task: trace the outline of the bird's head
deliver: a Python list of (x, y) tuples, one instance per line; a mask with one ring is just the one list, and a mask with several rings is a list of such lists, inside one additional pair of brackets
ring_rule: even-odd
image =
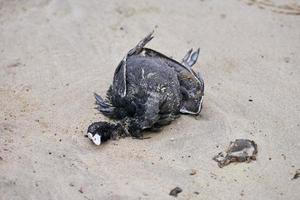
[(106, 122), (93, 122), (88, 128), (87, 133), (88, 137), (94, 144), (99, 145), (104, 142), (112, 138), (116, 138), (117, 136), (121, 134), (120, 125), (118, 124), (114, 124)]

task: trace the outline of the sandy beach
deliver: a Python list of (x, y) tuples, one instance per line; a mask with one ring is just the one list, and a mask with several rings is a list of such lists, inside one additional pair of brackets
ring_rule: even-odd
[[(176, 198), (169, 195), (170, 190), (178, 186), (183, 190), (176, 199), (183, 200), (192, 199), (297, 200), (300, 195), (300, 179), (292, 179), (300, 165), (300, 0), (227, 0), (155, 1), (39, 0), (21, 1), (13, 0), (0, 0), (0, 200), (44, 199), (57, 200), (63, 199), (112, 200), (156, 199), (161, 200)], [(183, 115), (158, 133), (147, 133), (150, 139), (140, 140), (128, 138), (108, 142), (96, 147), (85, 136), (88, 125), (93, 122), (107, 119), (95, 109), (93, 92), (104, 95), (112, 81), (114, 70), (127, 51), (152, 30), (155, 30), (154, 38), (148, 46), (180, 61), (189, 48), (201, 48), (200, 57), (193, 70), (202, 72), (206, 86), (202, 112), (198, 117)], [(213, 157), (228, 146), (229, 142), (239, 138), (254, 140), (258, 146), (257, 160), (249, 163), (232, 164), (220, 169)]]

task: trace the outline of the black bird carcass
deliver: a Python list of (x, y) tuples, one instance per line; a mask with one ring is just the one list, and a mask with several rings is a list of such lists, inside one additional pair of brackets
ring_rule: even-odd
[(201, 112), (204, 92), (204, 81), (199, 73), (195, 73), (192, 67), (196, 62), (199, 54), (199, 49), (194, 52), (190, 49), (180, 63), (154, 50), (144, 47), (153, 37), (153, 32), (148, 35), (126, 54), (117, 67), (114, 74), (113, 83), (107, 92), (107, 96), (105, 100), (100, 96), (95, 94), (97, 109), (106, 116), (116, 121), (114, 123), (104, 122), (96, 122), (91, 124), (88, 128), (88, 137), (97, 145), (110, 139), (114, 139), (124, 136), (131, 136), (137, 138), (143, 138), (143, 130), (148, 129), (156, 130), (165, 125), (170, 123), (182, 113), (186, 114), (197, 115)]

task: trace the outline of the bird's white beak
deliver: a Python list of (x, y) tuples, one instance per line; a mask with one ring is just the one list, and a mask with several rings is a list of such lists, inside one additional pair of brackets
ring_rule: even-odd
[(97, 134), (94, 135), (94, 136), (90, 133), (88, 131), (88, 138), (93, 141), (94, 144), (99, 145), (101, 144), (101, 136)]

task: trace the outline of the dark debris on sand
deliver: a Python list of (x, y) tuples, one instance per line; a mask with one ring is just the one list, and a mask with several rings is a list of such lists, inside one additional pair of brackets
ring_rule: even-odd
[(217, 155), (212, 158), (217, 162), (218, 162), (218, 166), (221, 168), (233, 162), (249, 162), (252, 160), (256, 160), (257, 150), (257, 145), (254, 141), (246, 139), (237, 139), (233, 142), (230, 142), (230, 144), (228, 148), (223, 152), (221, 152)]
[(294, 180), (300, 177), (300, 169), (296, 170), (296, 171), (292, 179), (293, 180)]
[(182, 192), (182, 189), (180, 187), (176, 187), (170, 191), (169, 195), (172, 196), (177, 197), (178, 194)]

